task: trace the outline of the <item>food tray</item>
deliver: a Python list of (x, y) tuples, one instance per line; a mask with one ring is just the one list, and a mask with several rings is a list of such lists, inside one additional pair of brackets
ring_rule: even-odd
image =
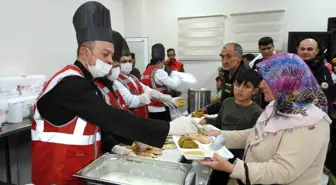
[[(182, 153), (185, 158), (189, 160), (202, 160), (206, 158), (208, 158), (213, 159), (213, 155), (215, 152), (219, 154), (221, 156), (226, 159), (230, 159), (234, 157), (232, 153), (224, 146), (219, 150), (217, 151), (212, 150), (210, 147), (211, 144), (202, 144), (197, 141), (195, 141), (199, 146), (199, 148), (197, 149), (188, 149), (180, 148), (180, 146), (178, 144), (178, 140), (179, 140), (181, 136), (173, 136), (174, 141), (176, 144), (178, 148)], [(192, 152), (195, 151), (203, 152), (204, 154), (203, 156), (199, 155), (189, 155), (184, 153), (187, 152)]]
[[(191, 165), (187, 164), (175, 163), (135, 157), (115, 154), (105, 154), (99, 158), (74, 175), (74, 176), (82, 179), (89, 184), (111, 184), (118, 185), (120, 184), (125, 185), (144, 184), (135, 181), (133, 177), (136, 177), (141, 180), (146, 179), (158, 181), (163, 183), (156, 183), (154, 184), (177, 185), (184, 185), (187, 177), (191, 169)], [(125, 176), (118, 178), (113, 178), (116, 180), (107, 180), (101, 178), (109, 174), (122, 174)], [(153, 184), (151, 180), (146, 184)]]
[[(197, 149), (184, 149), (179, 146), (178, 141), (179, 140), (181, 136), (173, 136), (174, 141), (177, 147), (181, 152), (184, 157), (189, 160), (202, 160), (206, 158), (208, 158), (213, 159), (213, 155), (215, 152), (226, 159), (230, 159), (234, 157), (234, 155), (224, 146), (219, 150), (215, 151), (210, 148), (211, 143), (209, 144), (202, 144), (197, 141), (195, 141), (199, 146), (199, 148)], [(201, 151), (206, 155), (202, 156), (192, 155), (187, 155), (183, 153), (185, 152), (189, 152), (192, 151)], [(207, 124), (202, 126), (205, 130), (219, 130), (219, 129), (212, 125)], [(210, 137), (213, 139), (215, 139), (215, 137)]]
[(203, 119), (206, 118), (212, 119), (216, 119), (218, 116), (218, 114), (204, 114), (204, 116), (199, 118), (194, 117), (190, 116), (193, 114), (190, 114), (187, 116), (193, 119), (198, 123)]
[(204, 116), (200, 118), (193, 117), (191, 116), (192, 114), (192, 113), (187, 116), (191, 118), (194, 120), (198, 123), (203, 119), (204, 119)]

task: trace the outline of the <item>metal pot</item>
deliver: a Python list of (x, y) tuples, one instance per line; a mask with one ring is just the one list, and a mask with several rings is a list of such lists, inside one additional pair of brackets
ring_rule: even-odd
[(188, 90), (188, 112), (191, 113), (204, 107), (209, 104), (210, 104), (211, 100), (211, 90), (206, 88), (194, 89), (193, 88)]

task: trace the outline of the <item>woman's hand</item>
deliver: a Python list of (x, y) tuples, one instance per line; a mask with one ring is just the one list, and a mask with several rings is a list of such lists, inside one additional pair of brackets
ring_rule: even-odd
[(213, 169), (226, 172), (228, 173), (232, 173), (235, 166), (235, 165), (231, 163), (216, 153), (215, 152), (213, 156), (215, 160), (207, 159), (200, 161), (196, 161), (201, 165), (206, 166)]
[(207, 124), (206, 121), (206, 119), (201, 119), (203, 120), (199, 121), (199, 124), (203, 125)]
[(217, 136), (221, 134), (221, 131), (219, 130), (210, 130), (205, 132), (208, 134), (206, 135), (211, 136)]

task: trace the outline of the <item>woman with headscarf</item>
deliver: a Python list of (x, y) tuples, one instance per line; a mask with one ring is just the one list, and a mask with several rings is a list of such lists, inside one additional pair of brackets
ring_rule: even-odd
[(328, 146), (330, 129), (329, 128), (331, 121), (326, 113), (327, 111), (327, 100), (319, 85), (308, 67), (298, 56), (291, 54), (278, 54), (258, 64), (257, 69), (264, 79), (260, 85), (265, 95), (265, 100), (270, 102), (259, 118), (254, 128), (241, 131), (223, 131), (222, 133), (226, 141), (226, 147), (230, 149), (236, 149), (245, 148), (245, 153), (242, 160), (238, 159), (233, 164), (216, 154), (214, 154), (214, 160), (209, 160), (199, 161), (200, 164), (217, 170), (221, 170), (231, 174), (230, 177), (237, 180), (238, 184), (278, 184), (301, 185), (316, 185), (320, 184), (320, 178), (326, 156)]

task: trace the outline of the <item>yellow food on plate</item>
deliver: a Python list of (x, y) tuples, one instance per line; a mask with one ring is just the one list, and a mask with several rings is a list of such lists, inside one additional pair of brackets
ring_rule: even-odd
[(138, 156), (142, 156), (146, 157), (155, 158), (158, 156), (156, 155), (161, 155), (162, 153), (162, 149), (157, 148), (153, 147), (148, 148), (143, 150), (140, 150), (140, 149), (134, 142), (133, 145), (128, 147), (128, 148), (133, 151), (132, 152)]
[(177, 100), (176, 106), (179, 107), (183, 107), (187, 102), (182, 98), (181, 98)]
[(193, 112), (191, 115), (191, 117), (200, 118), (204, 116), (204, 113), (200, 111), (195, 111), (197, 112)]
[(193, 140), (197, 140), (199, 143), (204, 144), (210, 144), (211, 142), (209, 138), (208, 137), (201, 134), (189, 134), (188, 136), (192, 138)]
[(169, 150), (177, 148), (178, 147), (174, 144), (170, 143), (168, 144), (164, 144), (162, 148), (164, 150)]
[(188, 149), (195, 149), (199, 147), (197, 143), (194, 141), (193, 140), (191, 137), (187, 136), (183, 136), (179, 139), (178, 143), (181, 148)]
[(186, 155), (194, 155), (201, 156), (205, 156), (204, 152), (200, 151), (184, 151), (183, 153)]

